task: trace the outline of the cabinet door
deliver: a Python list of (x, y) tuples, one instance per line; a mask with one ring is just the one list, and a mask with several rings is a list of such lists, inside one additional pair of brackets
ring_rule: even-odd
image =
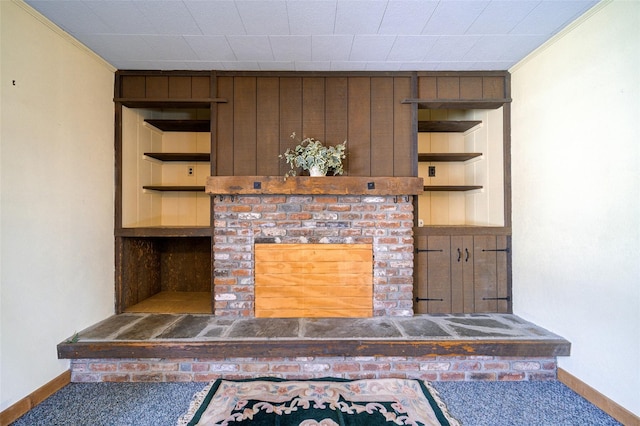
[(414, 311), (419, 314), (430, 313), (459, 313), (510, 312), (510, 292), (508, 280), (508, 240), (507, 236), (483, 235), (470, 236), (416, 236), (415, 287), (415, 298)]
[(473, 249), (474, 255), (474, 292), (475, 312), (509, 312), (509, 304), (510, 296), (508, 291), (507, 272), (507, 257), (508, 253), (507, 240), (506, 236), (475, 236)]
[(447, 236), (421, 236), (416, 238), (417, 247), (416, 260), (416, 301), (414, 309), (416, 313), (452, 313), (451, 268), (451, 238)]
[(453, 236), (451, 239), (451, 264), (452, 292), (452, 313), (471, 313), (475, 312), (474, 302), (474, 267), (473, 236)]

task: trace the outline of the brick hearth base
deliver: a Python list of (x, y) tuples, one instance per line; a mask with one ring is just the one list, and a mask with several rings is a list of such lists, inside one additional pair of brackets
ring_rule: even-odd
[(416, 357), (349, 357), (249, 358), (199, 359), (71, 359), (72, 382), (206, 382), (219, 378), (237, 379), (264, 376), (269, 376), (293, 379), (305, 379), (331, 376), (350, 379), (390, 377), (411, 378), (433, 381), (509, 381), (556, 380), (557, 363), (555, 358), (524, 358), (481, 356), (452, 357), (440, 356)]

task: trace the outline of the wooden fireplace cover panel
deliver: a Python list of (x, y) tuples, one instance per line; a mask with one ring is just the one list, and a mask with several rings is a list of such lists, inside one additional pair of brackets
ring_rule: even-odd
[(264, 318), (303, 317), (371, 317), (373, 313), (373, 267), (372, 244), (255, 244), (255, 316)]

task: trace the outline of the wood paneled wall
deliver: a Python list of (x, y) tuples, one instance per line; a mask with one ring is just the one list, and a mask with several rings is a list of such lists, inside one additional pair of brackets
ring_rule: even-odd
[(117, 98), (154, 100), (181, 99), (204, 99), (211, 97), (211, 71), (166, 72), (158, 71), (128, 71), (117, 73), (115, 96)]
[(289, 137), (294, 131), (298, 139), (312, 137), (331, 145), (347, 141), (347, 156), (345, 174), (356, 176), (413, 176), (412, 156), (415, 150), (412, 134), (412, 108), (401, 101), (411, 96), (411, 76), (252, 76), (217, 76), (217, 97), (227, 100), (217, 105), (215, 142), (217, 175), (283, 175), (290, 167), (277, 156), (300, 142)]

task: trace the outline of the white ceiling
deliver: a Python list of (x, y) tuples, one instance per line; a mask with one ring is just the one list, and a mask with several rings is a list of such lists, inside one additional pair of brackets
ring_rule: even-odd
[(507, 70), (593, 6), (597, 0), (292, 0), (24, 0), (30, 5), (118, 69), (173, 70), (267, 70), (300, 71)]

